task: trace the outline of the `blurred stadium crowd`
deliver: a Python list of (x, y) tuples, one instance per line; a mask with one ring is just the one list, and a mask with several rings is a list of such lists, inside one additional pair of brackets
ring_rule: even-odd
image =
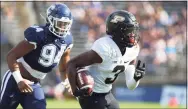
[[(181, 83), (186, 81), (186, 43), (187, 15), (187, 11), (186, 2), (62, 2), (68, 5), (71, 10), (74, 17), (74, 21), (72, 27), (72, 33), (74, 37), (74, 45), (71, 56), (73, 57), (90, 48), (93, 42), (97, 39), (105, 35), (105, 20), (108, 15), (112, 12), (119, 9), (123, 9), (132, 12), (136, 17), (140, 25), (140, 34), (141, 38), (140, 42), (141, 48), (140, 54), (138, 58), (145, 61), (147, 64), (147, 77), (144, 78), (143, 83), (147, 84), (158, 83), (164, 84), (169, 83)], [(7, 52), (21, 40), (23, 39), (23, 31), (29, 26), (36, 24), (44, 24), (45, 20), (40, 16), (42, 15), (45, 17), (46, 8), (54, 2), (1, 2), (1, 75), (8, 69), (6, 63), (6, 56)], [(58, 73), (51, 73), (43, 83), (52, 86), (60, 81), (57, 75), (59, 75), (58, 70), (54, 71)], [(120, 77), (119, 81), (117, 81), (121, 83), (124, 78)], [(50, 82), (53, 80), (55, 82)], [(52, 78), (54, 79), (47, 79)]]

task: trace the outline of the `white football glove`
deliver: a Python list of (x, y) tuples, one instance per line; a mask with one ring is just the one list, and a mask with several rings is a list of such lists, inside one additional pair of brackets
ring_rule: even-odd
[(72, 90), (68, 79), (67, 77), (64, 82), (61, 82), (61, 84), (65, 86), (66, 89), (68, 89), (68, 92), (72, 94)]

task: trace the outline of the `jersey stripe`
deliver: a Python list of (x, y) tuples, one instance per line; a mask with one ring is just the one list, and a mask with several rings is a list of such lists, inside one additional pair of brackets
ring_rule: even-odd
[(8, 72), (8, 76), (4, 79), (5, 81), (3, 85), (0, 97), (0, 103), (2, 99), (5, 91), (6, 89), (7, 84), (10, 77), (12, 75), (10, 71)]

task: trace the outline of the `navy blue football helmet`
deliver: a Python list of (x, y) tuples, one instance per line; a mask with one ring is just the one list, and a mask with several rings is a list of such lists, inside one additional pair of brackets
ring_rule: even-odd
[(50, 31), (54, 34), (59, 37), (65, 37), (69, 31), (71, 27), (73, 20), (71, 12), (69, 8), (64, 4), (59, 3), (57, 4), (51, 5), (47, 10), (47, 17), (46, 19), (49, 24), (49, 31)]

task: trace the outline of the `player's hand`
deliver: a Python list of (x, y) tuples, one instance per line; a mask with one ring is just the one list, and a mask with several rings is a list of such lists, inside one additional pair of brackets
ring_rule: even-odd
[(90, 96), (91, 96), (93, 91), (91, 91), (89, 87), (86, 87), (82, 89), (76, 89), (78, 90), (74, 91), (73, 95), (76, 97)]
[(18, 87), (21, 92), (26, 93), (32, 93), (33, 91), (32, 87), (30, 85), (35, 83), (33, 82), (32, 82), (26, 79), (23, 79), (23, 81), (21, 81), (18, 83)]
[(64, 82), (61, 82), (61, 84), (65, 86), (65, 87), (68, 91), (69, 93), (73, 94), (72, 91), (68, 78), (67, 79), (66, 78)]
[(137, 81), (144, 77), (145, 73), (145, 64), (144, 62), (142, 66), (140, 65), (141, 61), (139, 59), (138, 61), (135, 72), (134, 77), (135, 80)]

